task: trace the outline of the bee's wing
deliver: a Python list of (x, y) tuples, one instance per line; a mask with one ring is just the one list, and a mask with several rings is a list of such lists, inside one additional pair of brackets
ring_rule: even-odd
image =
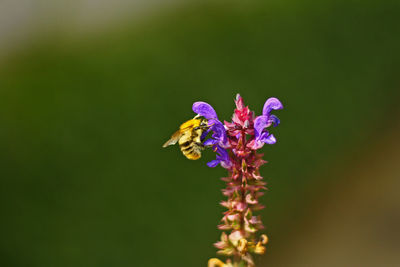
[(163, 147), (167, 147), (167, 146), (176, 144), (180, 138), (181, 137), (181, 133), (179, 129), (178, 131), (175, 132), (171, 137), (163, 146)]

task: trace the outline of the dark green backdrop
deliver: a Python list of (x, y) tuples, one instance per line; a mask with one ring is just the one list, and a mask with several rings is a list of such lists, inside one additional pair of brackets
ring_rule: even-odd
[(191, 105), (195, 101), (206, 101), (213, 105), (222, 119), (230, 120), (235, 94), (240, 93), (253, 110), (260, 114), (264, 101), (273, 95), (283, 102), (285, 109), (276, 113), (281, 118), (281, 125), (272, 131), (278, 140), (277, 144), (262, 149), (269, 163), (262, 168), (262, 174), (269, 183), (269, 192), (263, 200), (267, 207), (261, 214), (271, 241), (263, 261), (268, 264), (268, 256), (279, 252), (306, 206), (309, 194), (325, 184), (326, 178), (313, 175), (321, 168), (334, 168), (334, 162), (343, 156), (351, 158), (358, 148), (366, 146), (390, 125), (399, 98), (400, 36), (400, 6), (398, 1), (347, 1), (282, 1), (237, 3), (229, 2), (198, 4), (161, 15), (135, 27), (124, 25), (99, 37), (76, 40), (64, 37), (62, 33), (53, 33), (3, 63), (0, 72), (0, 194), (1, 201), (0, 258), (1, 266), (175, 266), (205, 266), (208, 259), (216, 254), (212, 244), (221, 234), (216, 228), (223, 210), (218, 204), (223, 198), (220, 191), (224, 183), (218, 179), (226, 174), (222, 168), (210, 169), (204, 164), (215, 156), (209, 150), (200, 161), (187, 161), (176, 147), (161, 149), (162, 145), (183, 121), (192, 117)]

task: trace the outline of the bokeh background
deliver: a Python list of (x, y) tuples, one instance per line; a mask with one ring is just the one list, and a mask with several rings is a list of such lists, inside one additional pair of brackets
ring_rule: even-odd
[(212, 245), (221, 235), (216, 228), (223, 210), (218, 204), (222, 199), (224, 168), (209, 169), (205, 163), (215, 156), (208, 150), (200, 161), (187, 161), (176, 147), (160, 148), (180, 123), (192, 117), (191, 105), (195, 101), (206, 101), (213, 105), (221, 118), (229, 120), (233, 111), (235, 94), (240, 93), (251, 108), (259, 114), (267, 97), (276, 96), (283, 102), (285, 109), (277, 112), (282, 124), (273, 130), (278, 144), (262, 148), (269, 163), (261, 169), (270, 189), (262, 200), (268, 206), (261, 214), (270, 240), (266, 255), (256, 258), (258, 266), (398, 266), (400, 245), (400, 141), (399, 101), (400, 97), (400, 2), (395, 0), (255, 1), (204, 1), (190, 0), (112, 1), (78, 0), (72, 1), (2, 0), (0, 7), (0, 266), (75, 266), (205, 266), (216, 250)]

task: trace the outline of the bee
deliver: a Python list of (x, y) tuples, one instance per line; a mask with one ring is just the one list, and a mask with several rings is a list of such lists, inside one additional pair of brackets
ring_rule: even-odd
[(167, 147), (167, 146), (176, 144), (178, 142), (181, 150), (184, 156), (191, 160), (198, 160), (201, 156), (201, 152), (204, 148), (201, 138), (202, 134), (210, 127), (208, 127), (207, 119), (196, 117), (183, 123), (179, 128), (163, 146), (163, 147)]

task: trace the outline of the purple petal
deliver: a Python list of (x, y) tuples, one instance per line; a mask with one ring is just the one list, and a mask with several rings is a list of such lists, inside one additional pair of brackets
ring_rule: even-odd
[(220, 162), (220, 160), (213, 160), (209, 162), (208, 161), (207, 166), (212, 168), (217, 166)]
[(216, 120), (212, 120), (213, 122), (212, 126), (211, 124), (211, 130), (215, 133), (213, 133), (212, 137), (217, 140), (222, 144), (225, 144), (227, 141), (226, 131), (224, 126), (220, 121)]
[(261, 113), (265, 116), (269, 116), (271, 110), (278, 110), (283, 108), (283, 106), (280, 101), (276, 98), (273, 97), (268, 99), (267, 100), (264, 105), (263, 109), (263, 113)]
[(202, 134), (200, 138), (201, 141), (203, 141), (211, 130), (210, 128), (208, 129), (202, 133)]
[(231, 163), (229, 156), (229, 154), (225, 149), (218, 145), (215, 146), (217, 154), (216, 159), (207, 163), (208, 166), (211, 167), (215, 167), (219, 164), (221, 164), (222, 167), (227, 169), (231, 167), (232, 164)]
[(218, 143), (218, 141), (214, 139), (208, 139), (202, 144), (205, 146), (210, 146), (214, 145)]
[(274, 144), (276, 143), (276, 139), (273, 134), (263, 133), (262, 137), (260, 138), (260, 142), (261, 141), (267, 144)]
[(196, 113), (208, 119), (216, 119), (218, 118), (216, 113), (212, 106), (205, 102), (195, 102), (192, 107), (192, 110)]
[(278, 117), (274, 115), (270, 115), (269, 120), (269, 122), (273, 124), (274, 126), (275, 127), (279, 125), (280, 123), (280, 121)]
[(217, 151), (217, 153), (220, 155), (216, 157), (223, 161), (228, 162), (230, 162), (229, 154), (228, 154), (227, 150), (223, 149), (222, 147), (218, 146)]
[(255, 138), (258, 139), (259, 139), (264, 129), (269, 126), (270, 123), (269, 120), (268, 116), (258, 116), (254, 121)]
[(232, 164), (230, 159), (229, 154), (225, 149), (219, 146), (217, 148), (217, 153), (220, 155), (217, 155), (217, 160), (220, 160), (221, 166), (224, 168), (228, 169)]

